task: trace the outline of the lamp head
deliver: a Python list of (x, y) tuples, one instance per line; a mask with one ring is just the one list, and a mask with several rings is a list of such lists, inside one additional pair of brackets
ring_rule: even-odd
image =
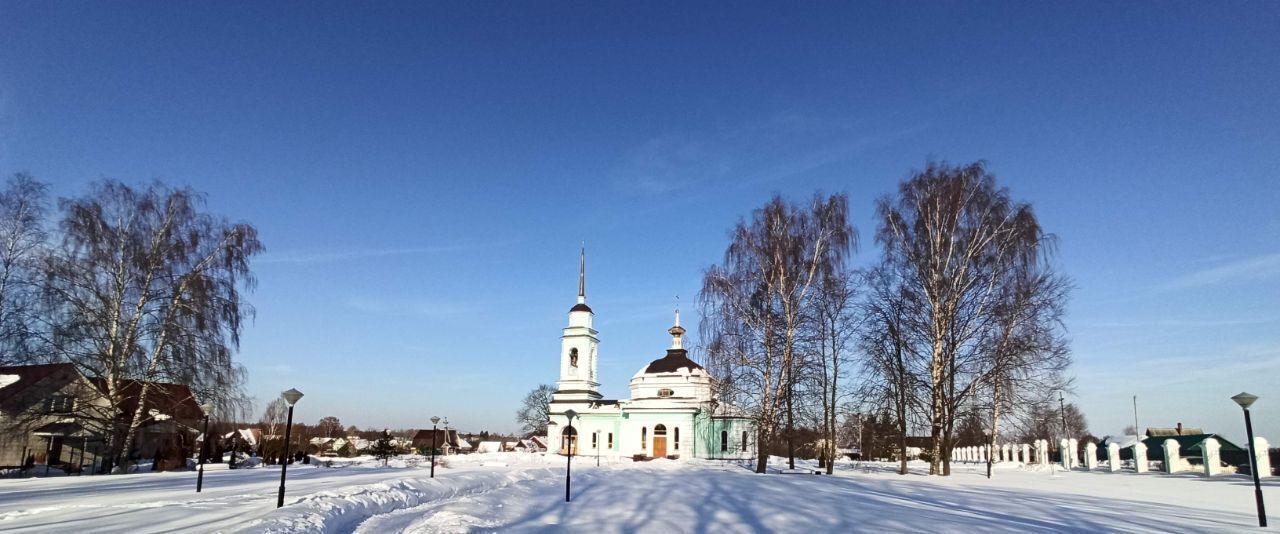
[(1255, 395), (1253, 395), (1246, 392), (1242, 392), (1230, 398), (1244, 409), (1248, 410), (1253, 403), (1259, 398)]
[(438, 423), (440, 419), (438, 416), (434, 416), (430, 419), (433, 424), (434, 425), (438, 424)]
[(211, 403), (204, 403), (200, 407), (205, 416), (208, 417), (211, 413), (214, 407)]
[(295, 405), (297, 401), (303, 397), (303, 393), (295, 389), (291, 388), (289, 390), (282, 392), (281, 396), (287, 403), (291, 407)]
[(570, 409), (569, 409), (564, 412), (565, 417), (571, 422), (573, 418), (578, 415), (574, 410)]

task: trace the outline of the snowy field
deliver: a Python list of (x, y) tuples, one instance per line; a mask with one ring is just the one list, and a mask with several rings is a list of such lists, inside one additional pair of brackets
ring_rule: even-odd
[[(575, 460), (573, 502), (565, 504), (563, 457), (499, 453), (449, 458), (450, 467), (438, 467), (433, 481), (425, 467), (411, 467), (396, 461), (386, 468), (370, 460), (339, 467), (292, 466), (284, 509), (275, 509), (278, 468), (206, 472), (203, 493), (194, 493), (195, 473), (154, 473), (108, 476), (0, 480), (0, 530), (20, 532), (548, 532), (834, 532), (877, 531), (992, 532), (1065, 531), (1171, 532), (1240, 531), (1257, 530), (1251, 482), (1244, 476), (1203, 477), (1191, 474), (1178, 475), (1027, 470), (1009, 463), (988, 481), (977, 466), (958, 468), (951, 478), (895, 475), (887, 464), (840, 465), (835, 476), (784, 474), (757, 475), (735, 464), (692, 461), (621, 462), (597, 468), (593, 457)], [(1265, 482), (1264, 494), (1280, 482)]]

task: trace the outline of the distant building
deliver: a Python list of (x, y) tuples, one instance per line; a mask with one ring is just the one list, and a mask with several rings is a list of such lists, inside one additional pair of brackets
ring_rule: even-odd
[(432, 447), (436, 447), (438, 454), (448, 455), (465, 451), (470, 449), (470, 445), (460, 440), (456, 430), (448, 429), (424, 429), (417, 431), (412, 440), (412, 445), (421, 452), (429, 453)]
[(503, 443), (499, 441), (481, 441), (476, 448), (476, 452), (481, 453), (503, 452)]

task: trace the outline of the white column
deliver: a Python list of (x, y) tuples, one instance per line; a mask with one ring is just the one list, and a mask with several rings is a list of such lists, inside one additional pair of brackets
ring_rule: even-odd
[(1203, 467), (1206, 476), (1214, 476), (1220, 474), (1221, 470), (1220, 453), (1220, 444), (1215, 438), (1207, 438), (1201, 445), (1203, 460)]
[(1040, 464), (1045, 466), (1049, 465), (1049, 441), (1046, 439), (1042, 439), (1038, 441), (1040, 447), (1039, 450), (1039, 456)]
[(1107, 445), (1109, 468), (1110, 472), (1117, 472), (1121, 470), (1120, 448), (1117, 443), (1112, 442)]
[(1169, 473), (1174, 473), (1179, 471), (1181, 462), (1180, 455), (1180, 445), (1175, 439), (1166, 439), (1162, 445), (1165, 455), (1164, 468), (1164, 472)]
[(1003, 444), (1001, 449), (1002, 455), (1002, 460), (1008, 462), (1013, 461), (1012, 454), (1011, 456), (1012, 450), (1011, 445), (1007, 443)]
[(1064, 438), (1059, 440), (1060, 456), (1060, 463), (1064, 469), (1071, 469), (1071, 463), (1069, 451), (1070, 445), (1068, 439)]
[(1133, 447), (1134, 449), (1134, 455), (1135, 469), (1137, 473), (1144, 473), (1148, 471), (1147, 448), (1141, 441), (1137, 441)]
[(1085, 445), (1085, 458), (1084, 460), (1086, 469), (1091, 471), (1096, 468), (1097, 458), (1097, 445), (1091, 442), (1090, 442)]
[(1021, 445), (1021, 461), (1025, 464), (1031, 464), (1030, 449), (1030, 445), (1025, 443)]
[(1257, 465), (1259, 477), (1268, 477), (1272, 476), (1269, 454), (1269, 445), (1266, 439), (1262, 437), (1254, 437), (1255, 463)]
[(1069, 468), (1074, 468), (1079, 466), (1079, 448), (1078, 439), (1072, 438), (1068, 440), (1069, 445), (1068, 449), (1069, 453)]

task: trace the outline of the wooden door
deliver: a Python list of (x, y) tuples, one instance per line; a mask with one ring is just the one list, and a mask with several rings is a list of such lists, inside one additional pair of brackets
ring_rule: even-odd
[(654, 457), (664, 457), (667, 455), (666, 446), (667, 444), (665, 436), (655, 436), (654, 438), (653, 449)]

